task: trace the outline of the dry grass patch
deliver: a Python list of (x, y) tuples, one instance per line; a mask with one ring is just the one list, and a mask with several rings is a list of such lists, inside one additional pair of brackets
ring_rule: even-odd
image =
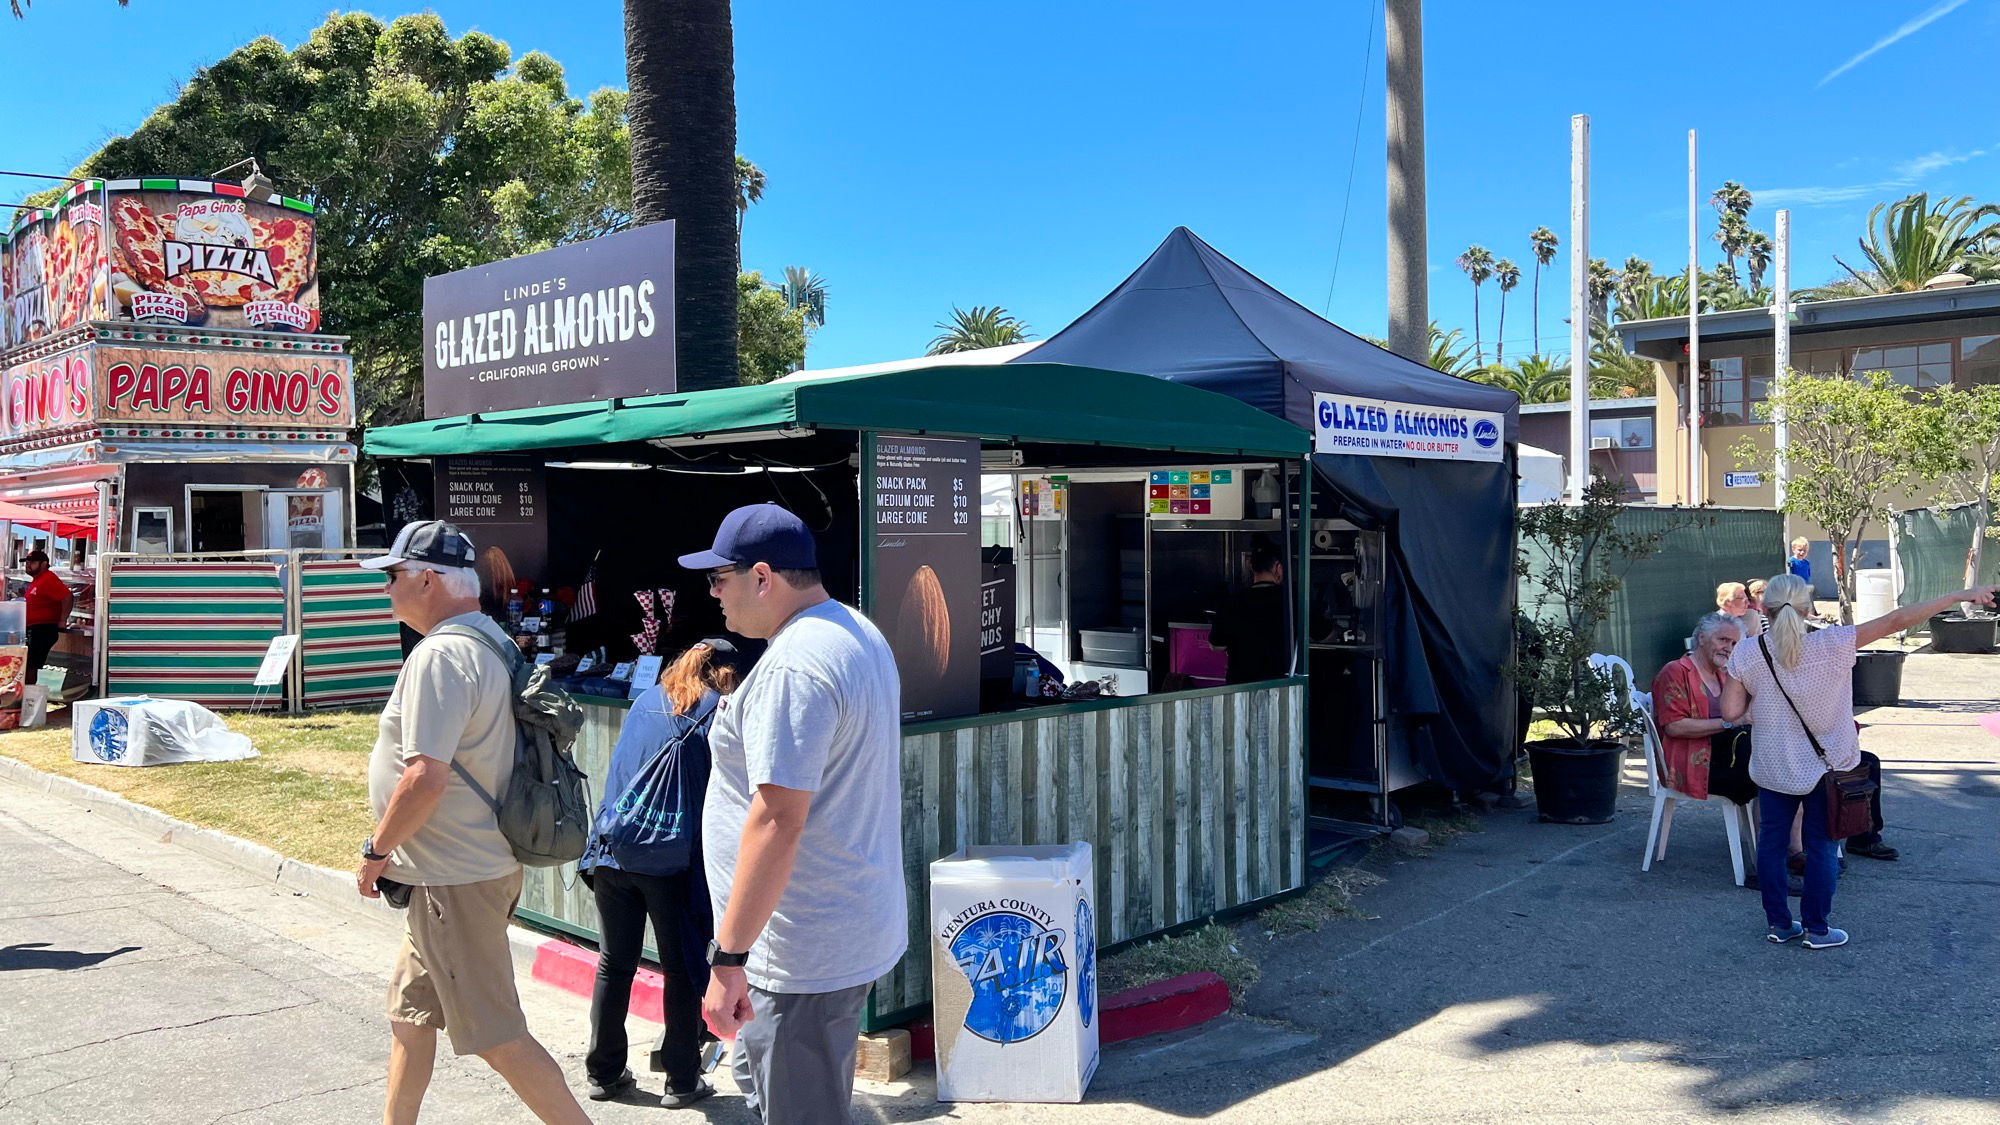
[(1355, 897), (1359, 892), (1386, 882), (1383, 876), (1356, 866), (1343, 866), (1328, 870), (1302, 894), (1266, 909), (1259, 914), (1267, 939), (1315, 932), (1331, 921), (1342, 919), (1364, 919), (1370, 916), (1355, 905)]
[(299, 716), (229, 713), (223, 716), (231, 730), (250, 736), (261, 757), (242, 761), (127, 768), (72, 761), (68, 727), (0, 733), (0, 754), (38, 769), (93, 785), (188, 822), (271, 847), (285, 856), (338, 869), (348, 867), (374, 822), (367, 800), (366, 763), (376, 735), (378, 711), (319, 712)]
[(1262, 973), (1257, 963), (1243, 952), (1233, 927), (1211, 923), (1184, 933), (1135, 945), (1104, 958), (1100, 964), (1100, 990), (1105, 996), (1194, 972), (1205, 971), (1217, 973), (1227, 983), (1233, 1004), (1239, 1003)]

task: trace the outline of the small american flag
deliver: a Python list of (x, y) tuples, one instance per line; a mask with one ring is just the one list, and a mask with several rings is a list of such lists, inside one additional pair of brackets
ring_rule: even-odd
[(595, 596), (595, 585), (597, 574), (597, 561), (593, 560), (579, 589), (574, 602), (571, 621), (581, 620), (593, 616), (597, 611)]

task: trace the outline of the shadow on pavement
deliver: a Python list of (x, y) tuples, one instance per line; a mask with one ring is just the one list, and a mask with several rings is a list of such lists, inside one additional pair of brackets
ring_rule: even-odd
[(64, 971), (92, 967), (123, 954), (140, 950), (140, 946), (126, 946), (110, 951), (95, 953), (50, 948), (48, 942), (35, 943), (23, 943), (0, 948), (0, 972), (45, 969)]

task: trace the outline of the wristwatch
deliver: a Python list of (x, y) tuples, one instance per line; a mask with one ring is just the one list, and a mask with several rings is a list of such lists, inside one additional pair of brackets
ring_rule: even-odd
[(389, 859), (388, 854), (379, 854), (374, 849), (372, 836), (364, 841), (361, 850), (361, 855), (364, 860), (371, 862), (379, 862)]
[(750, 952), (732, 953), (724, 951), (715, 940), (711, 939), (707, 946), (706, 961), (712, 967), (743, 967), (747, 962)]

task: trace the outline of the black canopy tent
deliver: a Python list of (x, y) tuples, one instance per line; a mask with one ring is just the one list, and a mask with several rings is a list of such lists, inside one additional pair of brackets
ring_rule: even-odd
[(1507, 775), (1516, 735), (1512, 690), (1503, 670), (1511, 658), (1518, 396), (1444, 374), (1358, 338), (1293, 302), (1181, 226), (1120, 286), (1079, 319), (1023, 357), (1025, 361), (1066, 363), (1139, 372), (1229, 395), (1312, 431), (1315, 391), (1504, 414), (1506, 455), (1499, 463), (1320, 454), (1312, 460), (1322, 486), (1312, 509), (1384, 533), (1386, 604), (1383, 682), (1390, 737), (1423, 777), (1459, 790), (1490, 785)]

